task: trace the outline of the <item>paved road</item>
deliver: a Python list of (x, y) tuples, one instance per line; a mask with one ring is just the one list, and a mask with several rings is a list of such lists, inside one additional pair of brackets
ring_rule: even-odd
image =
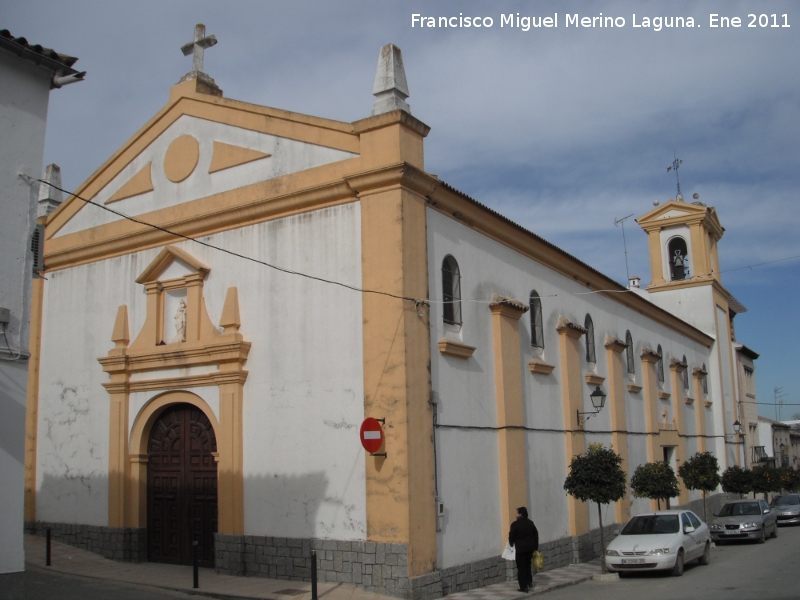
[(678, 578), (652, 573), (641, 574), (611, 583), (590, 581), (568, 588), (546, 594), (546, 600), (618, 600), (622, 598), (645, 598), (649, 600), (754, 600), (800, 600), (800, 526), (778, 528), (778, 539), (768, 539), (765, 544), (740, 543), (724, 545), (713, 550), (711, 564), (707, 566), (687, 565), (683, 576)]
[(199, 597), (176, 592), (110, 581), (66, 575), (58, 573), (27, 564), (25, 575), (25, 600), (171, 600), (197, 600)]

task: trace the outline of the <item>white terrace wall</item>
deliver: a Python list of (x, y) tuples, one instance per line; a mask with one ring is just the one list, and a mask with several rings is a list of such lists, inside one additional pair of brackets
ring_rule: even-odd
[[(582, 371), (607, 377), (606, 334), (624, 340), (629, 329), (635, 346), (636, 372), (628, 381), (642, 385), (641, 349), (662, 347), (665, 373), (664, 391), (673, 393), (669, 359), (686, 357), (690, 369), (710, 362), (709, 349), (600, 294), (585, 294), (587, 288), (434, 210), (427, 209), (431, 318), (432, 387), (440, 426), (436, 431), (438, 485), (446, 509), (438, 539), (439, 569), (499, 555), (505, 534), (501, 528), (497, 431), (451, 428), (440, 425), (493, 427), (497, 426), (492, 323), (489, 301), (493, 294), (515, 298), (527, 304), (532, 289), (541, 296), (544, 331), (544, 349), (532, 348), (529, 312), (520, 319), (521, 365), (525, 418), (526, 434), (529, 511), (540, 532), (540, 540), (545, 542), (569, 536), (569, 520), (563, 483), (567, 472), (559, 345), (556, 327), (560, 316), (582, 326), (587, 312), (593, 317), (597, 364), (590, 366), (582, 355)], [(460, 269), (463, 325), (459, 328), (442, 323), (442, 262), (448, 254), (456, 258)], [(643, 392), (625, 394), (628, 432), (646, 432)], [(611, 443), (609, 409), (586, 421), (586, 442)], [(629, 476), (637, 465), (648, 461), (646, 435), (628, 435)], [(437, 342), (443, 338), (455, 339), (477, 349), (468, 361), (440, 354)], [(532, 374), (527, 365), (532, 358), (556, 365), (551, 375)], [(693, 406), (680, 403), (687, 433), (697, 433)], [(649, 510), (649, 501), (633, 499), (631, 514)], [(615, 506), (604, 507), (603, 524), (615, 522)], [(598, 527), (596, 507), (590, 507), (590, 529)], [(687, 439), (687, 456), (697, 451), (696, 438)], [(707, 433), (714, 432), (710, 410), (706, 415)], [(583, 410), (591, 410), (587, 384)], [(673, 421), (672, 409), (668, 402), (658, 401), (669, 410), (668, 421)], [(690, 499), (700, 498), (699, 493), (692, 493)]]
[[(366, 538), (365, 465), (357, 429), (364, 416), (361, 293), (278, 271), (188, 241), (176, 244), (211, 268), (204, 285), (205, 304), (213, 323), (219, 323), (227, 288), (238, 286), (242, 334), (252, 345), (245, 367), (249, 373), (244, 390), (244, 512), (246, 534), (302, 538), (307, 537), (360, 540)], [(109, 380), (96, 359), (107, 354), (118, 305), (128, 305), (131, 339), (135, 339), (145, 319), (145, 289), (134, 281), (161, 250), (153, 249), (50, 273), (45, 288), (41, 373), (37, 478), (37, 520), (105, 526), (108, 522), (107, 470), (108, 466), (109, 395), (101, 385)], [(356, 286), (361, 284), (360, 205), (351, 203), (203, 237), (203, 241), (268, 263)], [(161, 392), (131, 394), (130, 425), (145, 402)], [(218, 388), (189, 388), (218, 412)]]

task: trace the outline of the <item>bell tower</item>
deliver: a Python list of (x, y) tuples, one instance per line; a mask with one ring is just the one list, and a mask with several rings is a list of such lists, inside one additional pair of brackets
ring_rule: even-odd
[[(643, 295), (656, 305), (699, 329), (714, 339), (708, 358), (708, 366), (711, 376), (708, 381), (709, 391), (703, 394), (705, 431), (710, 434), (716, 434), (714, 452), (717, 457), (725, 456), (727, 465), (742, 463), (738, 445), (725, 442), (738, 438), (732, 427), (739, 415), (735, 359), (733, 353), (733, 316), (748, 310), (722, 285), (717, 245), (725, 230), (720, 223), (715, 209), (702, 204), (695, 193), (693, 203), (684, 202), (681, 194), (635, 220), (647, 234), (652, 278)], [(670, 355), (667, 349), (663, 360), (679, 366), (685, 364), (685, 357)]]
[(651, 293), (710, 284), (715, 281), (721, 284), (717, 244), (724, 232), (714, 208), (706, 206), (698, 201), (686, 204), (679, 195), (677, 200), (670, 200), (636, 220), (648, 235), (652, 280), (646, 289)]

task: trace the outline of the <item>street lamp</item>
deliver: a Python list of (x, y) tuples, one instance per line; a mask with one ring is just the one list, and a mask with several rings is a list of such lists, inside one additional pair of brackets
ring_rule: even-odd
[(735, 433), (740, 434), (741, 434), (742, 430), (742, 428), (741, 423), (738, 420), (734, 421), (733, 426)]
[[(601, 411), (604, 406), (606, 395), (597, 385), (595, 389), (590, 395), (590, 399), (594, 408), (594, 412), (585, 412), (577, 411), (577, 416), (578, 426), (582, 427), (586, 420), (587, 420)], [(589, 416), (584, 418), (584, 414)]]

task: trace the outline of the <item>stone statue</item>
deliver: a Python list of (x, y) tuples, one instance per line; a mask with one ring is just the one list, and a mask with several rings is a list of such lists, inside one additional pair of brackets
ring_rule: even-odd
[(179, 307), (174, 317), (176, 332), (175, 337), (170, 340), (169, 344), (184, 342), (186, 341), (186, 302), (181, 299)]

